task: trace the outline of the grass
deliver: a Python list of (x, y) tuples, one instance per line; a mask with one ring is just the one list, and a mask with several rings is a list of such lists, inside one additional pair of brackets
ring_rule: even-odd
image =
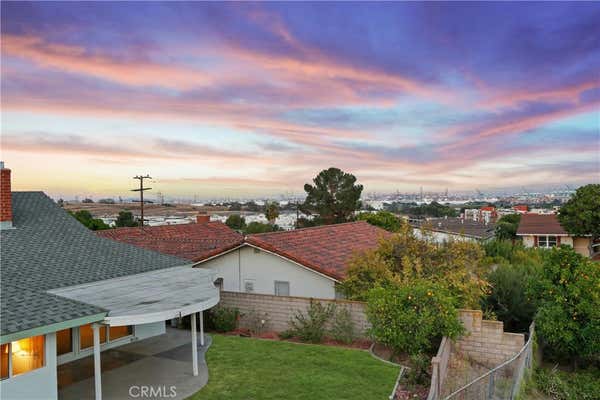
[(206, 400), (221, 399), (225, 400), (294, 399), (358, 399), (362, 400), (387, 398), (392, 391), (399, 369), (375, 359), (365, 351), (318, 345), (310, 345), (218, 335), (213, 335), (213, 343), (207, 354), (209, 377), (208, 384), (188, 400)]

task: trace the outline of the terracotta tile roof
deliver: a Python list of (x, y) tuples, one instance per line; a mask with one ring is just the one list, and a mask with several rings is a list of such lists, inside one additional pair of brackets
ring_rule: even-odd
[(231, 249), (243, 243), (243, 236), (231, 229), (221, 222), (214, 221), (206, 223), (194, 223), (177, 225), (147, 226), (142, 229), (137, 227), (110, 229), (95, 232), (99, 236), (130, 244), (162, 253), (176, 256), (196, 262), (200, 261)]
[(364, 221), (355, 222), (300, 229), (289, 231), (250, 235), (246, 237), (246, 242), (253, 245), (275, 253), (335, 279), (341, 280), (346, 276), (347, 264), (355, 252), (376, 247), (381, 238), (392, 234), (382, 229), (371, 225)]
[(560, 224), (556, 214), (522, 214), (517, 233), (517, 235), (532, 235), (536, 234), (549, 235), (569, 235)]

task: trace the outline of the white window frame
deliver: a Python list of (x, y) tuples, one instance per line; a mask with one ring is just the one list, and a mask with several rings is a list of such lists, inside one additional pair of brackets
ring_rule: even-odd
[[(290, 292), (291, 286), (289, 281), (283, 281), (275, 280), (274, 283), (274, 294), (277, 296), (290, 296)], [(282, 294), (278, 293), (278, 284), (283, 284), (287, 285), (287, 294)]]
[[(8, 376), (4, 378), (0, 378), (0, 381), (8, 380), (16, 376), (22, 376), (46, 367), (47, 365), (47, 356), (46, 352), (47, 342), (47, 335), (34, 335), (37, 336), (41, 336), (44, 338), (43, 343), (43, 362), (42, 366), (16, 375), (14, 375), (12, 370), (13, 365), (12, 356), (12, 342), (4, 343), (8, 345)], [(26, 337), (22, 339), (27, 339)]]
[[(538, 235), (537, 239), (537, 243), (538, 247), (543, 248), (550, 249), (548, 248), (556, 247), (558, 244), (558, 236), (552, 235)], [(549, 244), (551, 243), (551, 239), (549, 238), (553, 238), (553, 245)], [(542, 242), (542, 238), (543, 240), (543, 245)]]

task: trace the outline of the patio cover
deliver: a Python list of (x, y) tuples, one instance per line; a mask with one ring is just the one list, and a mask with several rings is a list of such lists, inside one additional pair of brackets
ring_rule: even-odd
[(103, 323), (112, 326), (134, 325), (162, 321), (192, 314), (211, 308), (219, 302), (219, 290), (214, 285), (214, 273), (206, 270), (189, 266), (183, 266), (157, 270), (79, 285), (50, 290), (50, 293), (70, 299), (79, 301), (105, 309), (109, 312)]

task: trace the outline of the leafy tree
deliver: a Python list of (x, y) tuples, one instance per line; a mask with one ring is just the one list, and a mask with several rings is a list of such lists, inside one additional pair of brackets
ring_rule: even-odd
[(246, 225), (244, 229), (243, 229), (245, 234), (251, 234), (264, 233), (276, 231), (280, 230), (278, 226), (276, 225), (271, 225), (271, 224), (254, 221)]
[(241, 203), (237, 202), (233, 202), (228, 206), (228, 210), (231, 211), (241, 211), (242, 207)]
[(253, 201), (250, 201), (246, 203), (244, 207), (247, 211), (256, 212), (257, 212), (261, 211), (261, 207)]
[(600, 268), (592, 261), (575, 252), (571, 247), (563, 245), (559, 248), (555, 248), (551, 250), (543, 268), (539, 269), (538, 273), (532, 283), (530, 294), (537, 300), (538, 310), (535, 317), (536, 325), (536, 331), (542, 341), (546, 345), (546, 351), (556, 357), (576, 361), (581, 357), (589, 357), (600, 354), (600, 295)]
[(245, 218), (241, 216), (238, 214), (233, 214), (227, 217), (225, 224), (230, 228), (236, 230), (243, 230), (246, 226)]
[(89, 198), (86, 198), (82, 200), (82, 203), (94, 203), (94, 201), (93, 200)]
[(360, 299), (364, 298), (368, 289), (393, 282), (410, 286), (414, 280), (427, 279), (443, 284), (456, 298), (460, 307), (474, 307), (479, 305), (481, 297), (487, 292), (488, 284), (484, 277), (485, 267), (484, 262), (485, 254), (482, 248), (476, 243), (457, 241), (452, 241), (440, 243), (416, 238), (411, 229), (406, 223), (397, 234), (387, 239), (382, 240), (376, 249), (357, 254), (350, 262), (347, 277), (342, 286), (348, 297), (354, 299)]
[(595, 249), (592, 245), (600, 240), (600, 184), (589, 184), (579, 188), (570, 200), (561, 207), (558, 216), (560, 223), (570, 234), (583, 236), (586, 235), (591, 235), (591, 239), (589, 247), (590, 257), (600, 252), (600, 243)]
[(316, 213), (320, 215), (325, 224), (331, 224), (345, 222), (349, 221), (352, 217), (354, 212), (359, 209), (361, 205), (360, 198), (363, 188), (361, 184), (356, 184), (356, 177), (337, 168), (332, 167), (328, 169), (321, 171), (313, 180), (314, 185), (306, 184), (304, 186), (307, 196), (302, 208), (304, 213)]
[(363, 220), (367, 222), (372, 225), (382, 228), (391, 232), (395, 232), (399, 231), (402, 225), (402, 221), (395, 215), (389, 212), (385, 211), (380, 211), (376, 213), (362, 213), (357, 216), (357, 220)]
[(500, 218), (496, 224), (495, 233), (496, 238), (503, 240), (512, 240), (517, 238), (516, 234), (521, 217), (521, 214), (508, 214)]
[(115, 222), (115, 226), (118, 227), (135, 227), (139, 225), (138, 221), (136, 221), (131, 211), (120, 211), (117, 218)]
[(301, 216), (297, 219), (296, 224), (296, 228), (305, 228), (310, 227), (319, 226), (324, 224), (323, 219), (318, 216), (314, 216), (311, 219)]
[(265, 216), (269, 222), (269, 224), (274, 225), (275, 221), (279, 216), (279, 206), (277, 203), (273, 202), (268, 202), (265, 206)]
[(105, 204), (115, 204), (115, 203), (114, 199), (110, 198), (109, 198), (98, 199), (98, 203)]
[(68, 212), (90, 230), (101, 230), (108, 229), (111, 227), (102, 221), (104, 220), (94, 218), (90, 212), (86, 210), (81, 210), (74, 212)]
[(455, 338), (464, 331), (462, 325), (458, 318), (458, 313), (455, 300), (452, 295), (443, 285), (428, 280), (420, 279), (412, 282), (410, 286), (377, 287), (371, 290), (368, 295), (367, 308), (367, 316), (372, 326), (369, 331), (378, 341), (391, 347), (396, 355), (405, 352), (412, 355), (433, 351), (441, 338), (445, 336)]
[(489, 294), (482, 302), (482, 308), (495, 314), (499, 320), (503, 321), (505, 325), (505, 330), (512, 332), (526, 332), (533, 319), (536, 310), (534, 302), (527, 293), (528, 287), (535, 272), (533, 268), (521, 265), (502, 264), (489, 274), (488, 279), (490, 286)]

